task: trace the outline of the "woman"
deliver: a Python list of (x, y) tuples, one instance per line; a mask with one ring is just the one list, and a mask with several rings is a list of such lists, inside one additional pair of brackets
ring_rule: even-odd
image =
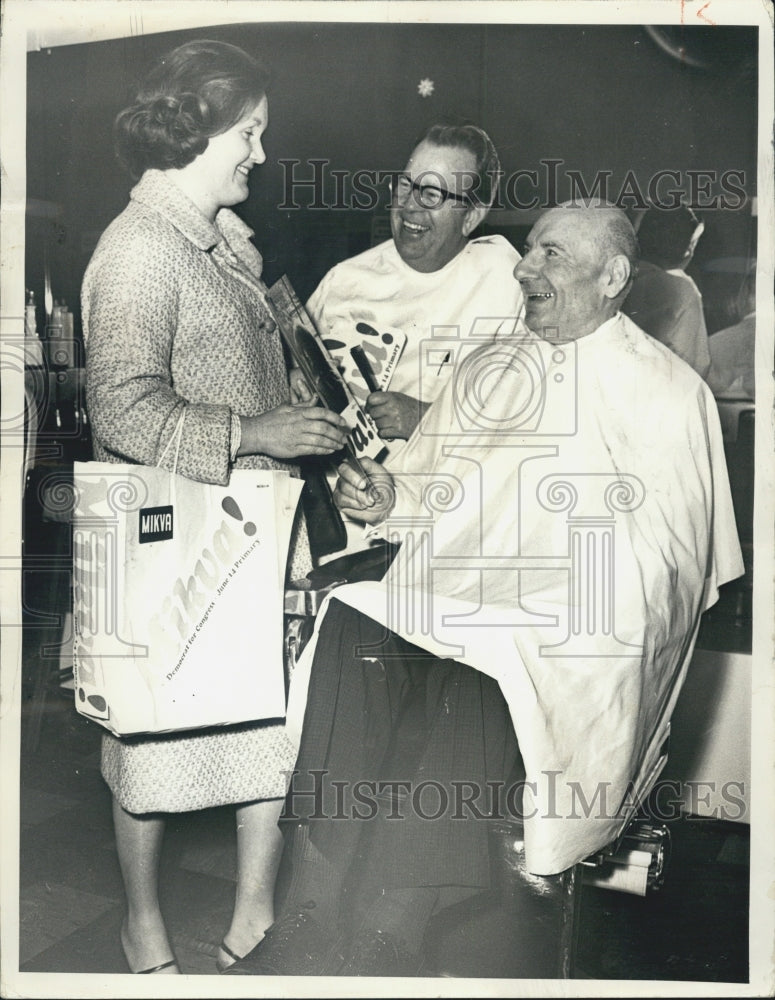
[[(266, 307), (260, 255), (249, 241), (253, 234), (228, 207), (248, 198), (248, 172), (266, 159), (260, 140), (268, 122), (265, 70), (241, 49), (220, 42), (196, 41), (175, 49), (151, 73), (132, 104), (116, 120), (117, 151), (139, 182), (132, 191), (129, 205), (102, 235), (83, 280), (82, 309), (87, 351), (87, 400), (97, 460), (157, 465), (184, 411), (176, 472), (200, 481), (226, 485), (232, 468), (294, 469), (285, 461), (298, 456), (328, 454), (343, 447), (345, 432), (342, 418), (299, 397), (292, 406), (279, 335)], [(104, 734), (101, 771), (113, 794), (115, 832), (129, 909), (120, 934), (128, 965), (134, 973), (179, 973), (159, 906), (158, 875), (165, 814), (237, 803), (238, 881), (233, 917), (217, 957), (221, 971), (256, 945), (273, 919), (273, 893), (282, 840), (277, 824), (285, 789), (284, 770), (292, 769), (296, 754), (281, 725), (261, 723), (177, 735), (123, 740)], [(310, 567), (305, 533), (299, 529), (292, 544), (291, 576), (303, 575)]]

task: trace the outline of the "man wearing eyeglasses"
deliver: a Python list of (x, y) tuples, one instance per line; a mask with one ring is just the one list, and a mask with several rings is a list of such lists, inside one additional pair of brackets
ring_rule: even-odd
[[(521, 291), (511, 276), (520, 257), (508, 241), (498, 235), (470, 238), (487, 215), (496, 193), (501, 169), (497, 153), (487, 133), (473, 125), (433, 125), (413, 150), (404, 171), (392, 180), (390, 212), (392, 239), (334, 267), (323, 279), (306, 306), (324, 338), (366, 325), (380, 337), (402, 331), (408, 338), (387, 391), (370, 393), (366, 404), (384, 439), (408, 439), (425, 411), (437, 397), (452, 372), (456, 352), (449, 337), (480, 341), (513, 333), (522, 305)], [(443, 328), (444, 343), (437, 352), (426, 350), (434, 329)]]

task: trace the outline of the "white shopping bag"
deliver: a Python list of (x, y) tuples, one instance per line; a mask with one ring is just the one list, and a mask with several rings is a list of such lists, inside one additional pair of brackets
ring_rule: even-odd
[(160, 468), (92, 462), (74, 464), (74, 676), (76, 709), (118, 735), (172, 732), (285, 716), (285, 682), (283, 665), (284, 577), (293, 518), (303, 483), (283, 471), (234, 470), (227, 488), (199, 483)]

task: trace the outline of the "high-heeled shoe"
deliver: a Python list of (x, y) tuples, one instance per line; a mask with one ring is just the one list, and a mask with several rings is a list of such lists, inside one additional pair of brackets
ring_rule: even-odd
[[(153, 974), (161, 972), (164, 970), (173, 966), (177, 967), (177, 960), (174, 958), (172, 959), (153, 967), (143, 970), (138, 970), (137, 974)], [(181, 971), (177, 968), (178, 973)]]
[[(176, 972), (180, 975), (177, 959), (174, 957), (155, 966), (133, 972), (133, 974), (137, 974), (150, 975), (164, 972), (164, 970), (174, 967)], [(122, 924), (120, 934), (121, 942), (127, 964), (129, 965), (129, 961), (127, 957), (126, 938), (126, 919)], [(132, 973), (131, 966), (129, 966)]]
[(220, 950), (226, 953), (232, 961), (226, 963), (217, 958), (216, 959), (216, 967), (219, 973), (223, 973), (235, 963), (241, 961), (244, 956), (239, 956), (226, 944), (224, 939), (220, 945)]

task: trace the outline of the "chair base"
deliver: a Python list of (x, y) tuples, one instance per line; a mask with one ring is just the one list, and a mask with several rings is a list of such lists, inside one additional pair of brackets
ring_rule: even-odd
[(534, 876), (526, 870), (522, 825), (516, 821), (493, 824), (491, 832), (492, 889), (442, 911), (434, 917), (426, 939), (428, 961), (441, 977), (567, 979), (573, 978), (582, 884), (578, 866), (554, 876)]

